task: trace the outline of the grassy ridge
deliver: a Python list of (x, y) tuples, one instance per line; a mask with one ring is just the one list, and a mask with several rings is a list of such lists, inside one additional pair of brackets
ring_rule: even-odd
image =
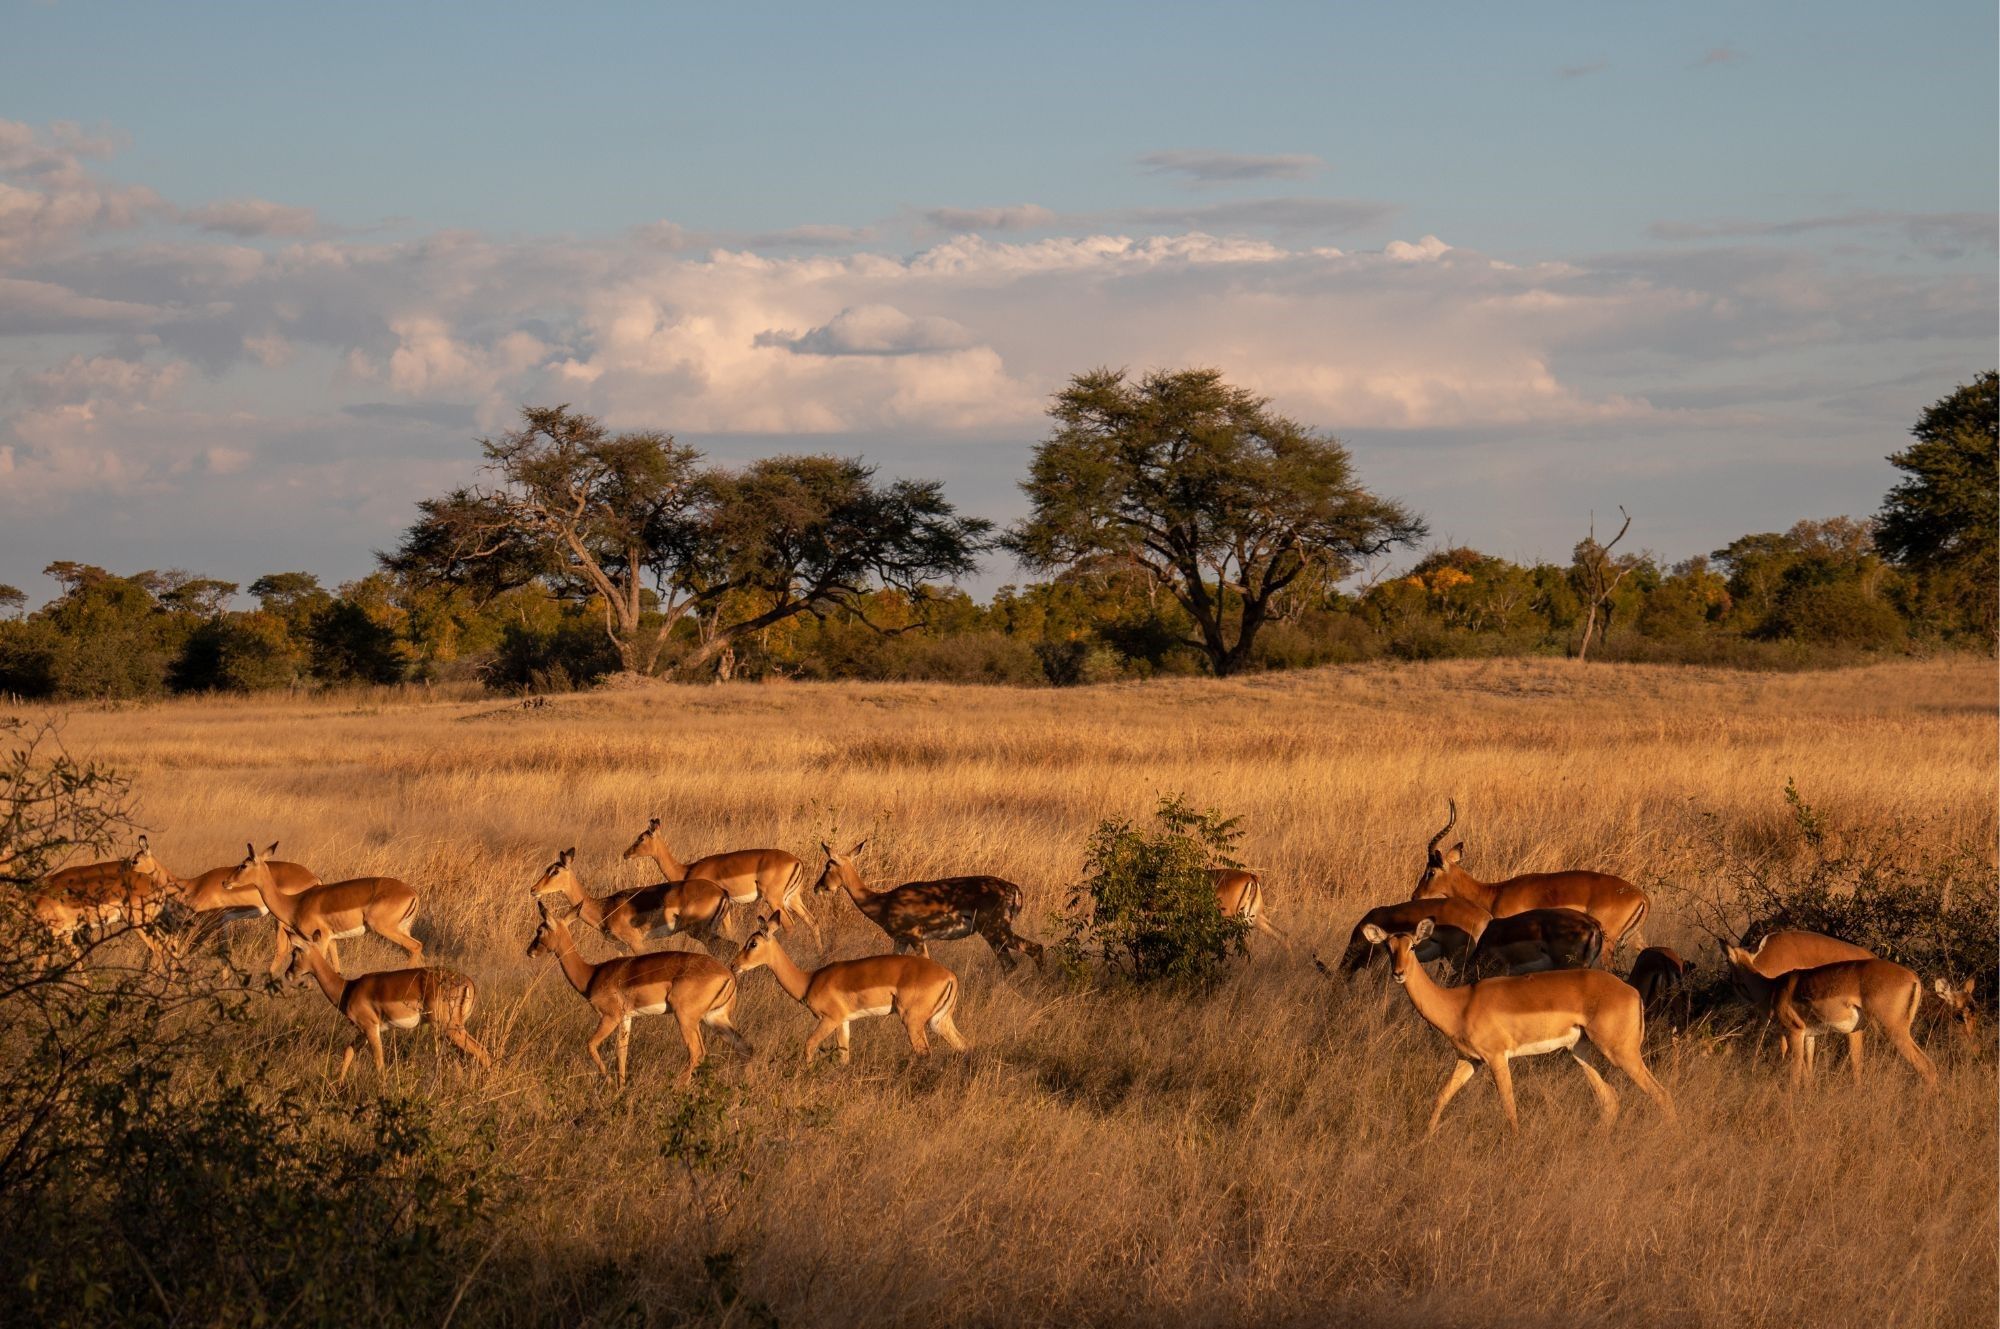
[[(1727, 849), (1782, 853), (1792, 826), (1781, 790), (1793, 778), (1831, 829), (1911, 826), (1911, 854), (1994, 841), (1994, 693), (1990, 662), (1947, 661), (1790, 676), (1515, 661), (1376, 668), (1050, 692), (858, 684), (676, 689), (569, 697), (537, 709), (379, 694), (305, 700), (196, 701), (72, 714), (67, 741), (136, 775), (156, 848), (184, 876), (270, 840), (326, 877), (393, 872), (419, 887), (418, 936), (481, 985), (474, 1028), (500, 1064), (474, 1077), (428, 1032), (401, 1035), (393, 1077), (459, 1120), (492, 1124), (508, 1174), (506, 1238), (484, 1278), (519, 1288), (521, 1321), (680, 1310), (699, 1320), (857, 1325), (968, 1323), (1612, 1323), (1954, 1325), (1991, 1322), (1996, 1302), (1995, 1066), (1918, 1035), (1942, 1059), (1943, 1090), (1927, 1101), (1879, 1040), (1860, 1088), (1833, 1077), (1796, 1099), (1726, 1043), (1657, 1043), (1651, 1059), (1687, 1118), (1674, 1129), (1614, 1073), (1628, 1115), (1605, 1134), (1579, 1072), (1556, 1057), (1520, 1069), (1523, 1133), (1509, 1139), (1488, 1084), (1468, 1088), (1429, 1148), (1416, 1135), (1452, 1058), (1386, 984), (1329, 985), (1310, 959), (1334, 954), (1364, 907), (1408, 895), (1448, 795), (1459, 799), (1469, 869), (1481, 876), (1590, 864), (1652, 886), (1696, 883)], [(576, 843), (589, 890), (650, 879), (616, 854), (657, 813), (683, 859), (724, 847), (782, 846), (818, 865), (818, 841), (867, 837), (870, 881), (993, 871), (1027, 888), (1023, 931), (1042, 936), (1098, 817), (1143, 814), (1165, 790), (1246, 815), (1245, 861), (1267, 873), (1269, 909), (1296, 946), (1268, 948), (1209, 1002), (1004, 982), (977, 940), (938, 949), (966, 984), (958, 1019), (975, 1052), (909, 1069), (893, 1020), (857, 1026), (852, 1070), (796, 1065), (810, 1020), (762, 974), (748, 977), (738, 1022), (760, 1051), (749, 1067), (720, 1051), (720, 1166), (692, 1167), (669, 1151), (679, 1042), (664, 1019), (635, 1030), (633, 1091), (621, 1099), (593, 1081), (580, 1043), (595, 1021), (550, 963), (526, 960), (530, 880), (559, 848)], [(272, 998), (212, 1053), (219, 1064), (270, 1060), (299, 1097), (323, 1097), (347, 1032), (317, 994)], [(817, 898), (831, 956), (869, 954), (884, 943), (844, 899)], [(1660, 891), (1647, 936), (1709, 959), (1714, 948)], [(363, 938), (346, 945), (349, 970), (392, 966), (392, 950)], [(246, 964), (268, 960), (268, 925), (234, 941)]]

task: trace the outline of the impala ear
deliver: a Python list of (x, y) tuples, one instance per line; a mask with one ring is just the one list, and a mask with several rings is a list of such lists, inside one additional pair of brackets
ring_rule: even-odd
[(562, 851), (559, 857), (561, 863), (566, 866), (573, 862), (577, 849), (573, 846)]
[(863, 851), (868, 841), (864, 839), (857, 842), (849, 852), (850, 857), (859, 855)]
[(1976, 981), (1972, 978), (1967, 978), (1963, 983), (1961, 989), (1965, 997), (1969, 999), (1973, 994)]
[(825, 856), (830, 859), (834, 857), (834, 853), (829, 842), (822, 840), (820, 846)]
[(253, 843), (246, 842), (246, 861), (255, 861), (257, 857), (256, 849)]
[(1414, 939), (1419, 943), (1429, 938), (1434, 933), (1435, 925), (1433, 918), (1426, 917), (1419, 921), (1414, 931)]
[(1444, 855), (1444, 862), (1449, 866), (1456, 866), (1463, 858), (1464, 842), (1458, 842)]
[(662, 818), (658, 816), (654, 816), (650, 818), (647, 828), (647, 832), (656, 832), (662, 824)]
[(1948, 999), (1953, 994), (1953, 989), (1946, 979), (1940, 977), (1933, 980), (1933, 989), (1939, 997)]
[(1387, 940), (1388, 934), (1376, 924), (1370, 923), (1362, 925), (1362, 936), (1372, 945), (1379, 945)]

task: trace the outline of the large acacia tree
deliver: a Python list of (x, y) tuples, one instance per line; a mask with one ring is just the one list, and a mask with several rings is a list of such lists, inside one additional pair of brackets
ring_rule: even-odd
[(1049, 410), (1056, 428), (1037, 448), (1025, 491), (1032, 513), (1010, 531), (1004, 544), (1037, 572), (1111, 565), (1132, 567), (1183, 605), (1199, 634), (1188, 643), (1204, 651), (1216, 675), (1236, 673), (1248, 662), (1258, 630), (1288, 610), (1287, 595), (1310, 573), (1338, 580), (1364, 559), (1421, 539), (1427, 528), (1404, 506), (1369, 492), (1355, 478), (1350, 455), (1340, 443), (1271, 411), (1267, 400), (1227, 383), (1216, 370), (1155, 371), (1133, 383), (1123, 371), (1102, 369), (1074, 377)]
[(380, 556), (387, 569), (419, 581), (463, 586), (481, 599), (536, 581), (558, 595), (594, 604), (625, 670), (655, 673), (677, 624), (690, 615), (701, 624), (698, 644), (679, 664), (689, 671), (728, 652), (738, 638), (795, 615), (854, 609), (875, 584), (918, 592), (930, 580), (969, 574), (988, 541), (990, 523), (958, 516), (935, 483), (899, 480), (882, 487), (859, 461), (821, 457), (781, 457), (762, 460), (739, 472), (702, 465), (702, 454), (657, 431), (612, 434), (590, 416), (557, 406), (524, 408), (522, 428), (481, 442), (493, 481), (419, 503), (420, 515), (395, 551)]

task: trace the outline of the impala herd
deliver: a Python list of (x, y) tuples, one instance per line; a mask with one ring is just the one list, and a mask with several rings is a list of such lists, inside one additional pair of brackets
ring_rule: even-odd
[[(632, 1021), (639, 1016), (672, 1014), (688, 1053), (683, 1082), (701, 1065), (711, 1032), (747, 1056), (752, 1049), (734, 1023), (739, 980), (761, 967), (816, 1019), (802, 1052), (809, 1063), (829, 1038), (847, 1063), (853, 1020), (895, 1014), (917, 1055), (928, 1054), (931, 1033), (961, 1052), (968, 1046), (953, 1020), (961, 988), (954, 972), (929, 957), (929, 944), (979, 935), (1008, 972), (1024, 957), (1041, 964), (1044, 948), (1016, 931), (1023, 890), (1003, 878), (978, 874), (871, 888), (858, 865), (865, 841), (842, 853), (826, 843), (814, 894), (841, 892), (893, 942), (893, 953), (802, 968), (778, 940), (797, 921), (821, 938), (805, 902), (806, 863), (782, 849), (738, 850), (684, 862), (673, 856), (655, 816), (622, 855), (656, 862), (662, 881), (597, 897), (585, 891), (566, 848), (529, 885), (539, 919), (525, 954), (553, 958), (569, 983), (600, 1017), (584, 1048), (600, 1074), (613, 1076), (598, 1049), (616, 1033), (616, 1082), (626, 1084)], [(1648, 1014), (1685, 1024), (1691, 964), (1669, 948), (1644, 946), (1647, 893), (1617, 876), (1587, 871), (1530, 874), (1484, 883), (1462, 868), (1463, 843), (1439, 849), (1458, 819), (1454, 801), (1411, 897), (1369, 910), (1355, 926), (1337, 970), (1350, 978), (1385, 953), (1391, 977), (1458, 1055), (1428, 1121), (1433, 1133), (1452, 1098), (1483, 1068), (1490, 1073), (1509, 1127), (1517, 1125), (1511, 1061), (1566, 1050), (1581, 1068), (1607, 1121), (1618, 1113), (1618, 1096), (1576, 1048), (1585, 1039), (1672, 1118), (1674, 1103), (1644, 1062)], [(205, 935), (222, 923), (268, 917), (276, 923), (272, 981), (313, 982), (356, 1030), (338, 1072), (343, 1081), (364, 1041), (380, 1073), (386, 1064), (381, 1030), (428, 1023), (482, 1067), (492, 1059), (467, 1027), (478, 994), (466, 975), (423, 963), (424, 946), (409, 931), (420, 901), (409, 884), (377, 875), (327, 883), (303, 865), (276, 858), (277, 844), (185, 881), (164, 869), (142, 835), (131, 858), (58, 870), (38, 884), (31, 909), (55, 939), (82, 956), (81, 937), (123, 925), (160, 958), (165, 937)], [(1722, 943), (1732, 985), (1779, 1034), (1795, 1085), (1808, 1074), (1820, 1034), (1845, 1034), (1853, 1075), (1860, 1077), (1863, 1026), (1875, 1025), (1927, 1085), (1937, 1072), (1911, 1032), (1927, 987), (1911, 970), (1832, 936), (1769, 930), (1754, 951)], [(1220, 867), (1210, 873), (1220, 912), (1289, 946), (1264, 914), (1260, 874)], [(407, 951), (413, 966), (345, 978), (336, 944), (367, 931)], [(1969, 1036), (1977, 1032), (1972, 982), (1931, 984), (1943, 1014)], [(595, 931), (627, 953), (593, 963), (580, 950), (572, 925)], [(747, 937), (732, 947), (729, 928), (739, 911), (752, 917)], [(1624, 979), (1607, 968), (1626, 947), (1637, 953)], [(680, 935), (701, 949), (645, 949)]]

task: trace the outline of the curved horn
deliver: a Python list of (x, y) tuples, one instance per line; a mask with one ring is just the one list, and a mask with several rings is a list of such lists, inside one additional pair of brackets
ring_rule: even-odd
[(1431, 838), (1427, 847), (1427, 855), (1436, 851), (1438, 845), (1451, 830), (1455, 824), (1456, 818), (1456, 809), (1455, 800), (1448, 800), (1449, 818), (1444, 828)]

